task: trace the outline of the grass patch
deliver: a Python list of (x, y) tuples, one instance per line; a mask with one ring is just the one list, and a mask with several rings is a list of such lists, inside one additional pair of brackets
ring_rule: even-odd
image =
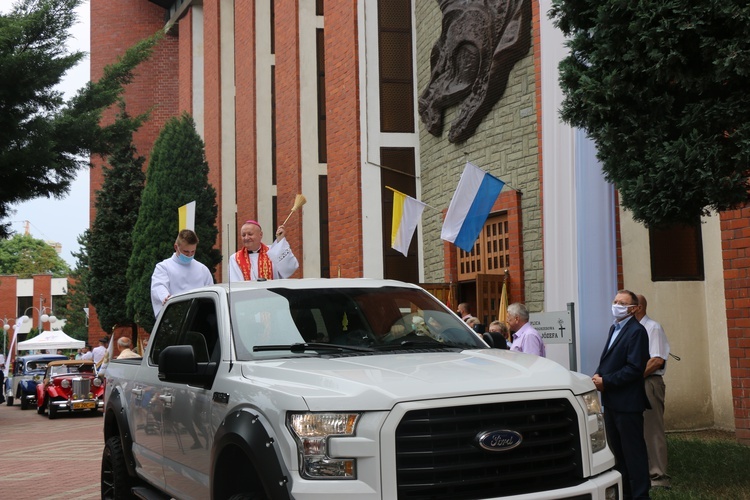
[(673, 433), (667, 434), (668, 450), (668, 472), (671, 477), (671, 490), (651, 489), (652, 500), (689, 500), (750, 499), (750, 447), (736, 443), (733, 433), (717, 431)]

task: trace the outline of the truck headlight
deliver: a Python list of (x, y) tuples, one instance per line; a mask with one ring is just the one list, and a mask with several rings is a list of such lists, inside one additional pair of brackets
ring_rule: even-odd
[(287, 424), (296, 441), (300, 458), (300, 473), (302, 477), (309, 479), (354, 479), (356, 475), (356, 460), (352, 458), (333, 458), (328, 455), (328, 441), (330, 437), (339, 436), (354, 436), (360, 414), (356, 413), (288, 413), (287, 418)]
[(582, 395), (587, 411), (587, 425), (591, 442), (592, 452), (596, 452), (600, 451), (606, 447), (606, 434), (605, 430), (604, 419), (599, 401), (598, 392), (595, 390)]

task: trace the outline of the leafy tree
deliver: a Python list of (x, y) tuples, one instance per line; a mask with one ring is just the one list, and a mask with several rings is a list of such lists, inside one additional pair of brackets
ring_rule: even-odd
[(205, 264), (213, 273), (221, 258), (220, 250), (213, 248), (218, 232), (216, 221), (218, 210), (216, 202), (216, 191), (208, 182), (208, 165), (205, 160), (204, 145), (195, 128), (195, 124), (191, 116), (185, 113), (180, 117), (170, 119), (164, 126), (154, 144), (146, 175), (146, 185), (142, 193), (141, 203), (132, 237), (133, 250), (127, 272), (129, 288), (127, 299), (128, 316), (132, 317), (139, 325), (148, 330), (154, 325), (153, 310), (150, 299), (150, 279), (156, 264), (174, 253), (173, 247), (178, 231), (178, 207), (196, 200), (195, 230), (200, 240), (196, 252), (196, 259)]
[(103, 167), (104, 178), (101, 190), (96, 195), (96, 215), (91, 228), (90, 247), (90, 279), (89, 288), (91, 303), (96, 307), (98, 318), (103, 329), (109, 332), (115, 325), (133, 323), (133, 318), (127, 314), (126, 302), (128, 287), (125, 270), (133, 249), (132, 232), (138, 218), (138, 211), (133, 208), (140, 206), (145, 177), (143, 166), (145, 159), (137, 154), (131, 135), (108, 159), (109, 167)]
[[(125, 85), (132, 80), (136, 66), (150, 56), (153, 46), (162, 38), (162, 31), (140, 42), (126, 51), (117, 62), (106, 67), (102, 78), (96, 82), (90, 82), (68, 101), (64, 102), (62, 93), (54, 89), (65, 73), (84, 57), (83, 52), (69, 52), (64, 46), (76, 21), (75, 9), (83, 0), (20, 0), (9, 14), (0, 14), (0, 220), (7, 218), (11, 204), (39, 197), (62, 197), (67, 194), (78, 169), (87, 164), (88, 154), (107, 154), (122, 136), (139, 127), (138, 118), (117, 120), (109, 125), (101, 126), (103, 112), (120, 99)], [(7, 237), (10, 231), (9, 223), (0, 224), (0, 237)]]
[(618, 187), (623, 206), (632, 211), (633, 217), (649, 226), (695, 223), (700, 215), (737, 207), (748, 201), (748, 160), (750, 156), (750, 34), (750, 10), (746, 0), (633, 2), (614, 0), (553, 0), (551, 15), (557, 25), (569, 38), (570, 54), (560, 64), (561, 86), (565, 95), (561, 113), (564, 120), (585, 130), (595, 141), (606, 178)]
[(69, 273), (67, 294), (60, 297), (56, 300), (55, 312), (61, 317), (66, 318), (65, 333), (74, 338), (88, 342), (88, 327), (86, 315), (83, 309), (88, 307), (89, 301), (88, 293), (89, 269), (90, 236), (88, 230), (77, 238), (81, 251), (71, 253), (76, 259), (76, 267)]
[(54, 248), (44, 241), (34, 238), (30, 235), (15, 234), (12, 238), (0, 240), (0, 274), (17, 275), (22, 279), (30, 278), (35, 274), (42, 274), (49, 273), (56, 277), (67, 277), (70, 272), (69, 266), (57, 253)]

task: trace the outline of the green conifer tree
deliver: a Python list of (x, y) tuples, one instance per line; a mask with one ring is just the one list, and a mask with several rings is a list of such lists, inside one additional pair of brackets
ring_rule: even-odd
[(109, 165), (102, 168), (104, 177), (101, 190), (96, 193), (96, 215), (91, 228), (90, 241), (90, 275), (88, 287), (91, 303), (95, 307), (100, 324), (105, 331), (109, 332), (114, 326), (133, 323), (133, 318), (127, 314), (126, 301), (129, 287), (125, 272), (133, 250), (132, 233), (137, 221), (145, 179), (143, 171), (144, 158), (138, 154), (132, 140), (132, 133), (125, 137), (122, 146), (107, 158)]
[(748, 201), (748, 166), (750, 154), (750, 10), (746, 0), (633, 2), (610, 0), (553, 0), (551, 14), (556, 24), (568, 37), (569, 56), (560, 63), (560, 82), (565, 98), (562, 108), (562, 118), (573, 125), (584, 129), (596, 143), (606, 178), (619, 189), (622, 206), (632, 211), (634, 219), (653, 227), (682, 223), (695, 224), (700, 215), (736, 207)]
[(140, 209), (133, 233), (133, 249), (127, 272), (129, 288), (127, 299), (128, 314), (143, 328), (149, 331), (155, 322), (150, 297), (150, 280), (155, 266), (158, 262), (171, 256), (174, 252), (173, 246), (179, 230), (178, 208), (192, 201), (196, 201), (195, 231), (200, 240), (195, 257), (213, 272), (222, 258), (218, 249), (213, 248), (218, 232), (216, 225), (217, 214), (216, 191), (208, 182), (208, 165), (205, 159), (204, 144), (197, 132), (192, 117), (185, 112), (181, 117), (170, 119), (164, 126), (154, 145), (146, 175), (146, 185), (142, 194)]
[[(83, 0), (19, 0), (8, 14), (0, 14), (0, 222), (9, 215), (13, 204), (40, 197), (62, 197), (69, 192), (70, 184), (80, 169), (87, 166), (89, 154), (108, 154), (128, 134), (139, 127), (138, 121), (119, 120), (102, 125), (103, 112), (120, 100), (125, 86), (133, 80), (135, 68), (150, 56), (153, 48), (165, 34), (161, 31), (129, 48), (117, 61), (105, 67), (103, 75), (98, 81), (90, 82), (66, 102), (56, 87), (67, 71), (77, 65), (86, 55), (82, 52), (71, 52), (65, 47), (76, 19), (75, 10)], [(10, 232), (10, 223), (1, 223), (0, 237), (7, 237)]]

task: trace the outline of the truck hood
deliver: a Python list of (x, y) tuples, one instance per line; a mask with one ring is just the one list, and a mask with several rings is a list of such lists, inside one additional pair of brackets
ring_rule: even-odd
[(266, 360), (242, 363), (242, 375), (257, 386), (303, 398), (311, 411), (352, 410), (352, 402), (356, 401), (356, 409), (366, 411), (389, 410), (398, 402), (502, 393), (565, 389), (580, 394), (595, 389), (589, 377), (567, 370), (558, 363), (532, 355), (494, 349), (483, 349), (458, 352), (432, 352), (381, 354), (335, 358), (307, 357), (303, 358)]

